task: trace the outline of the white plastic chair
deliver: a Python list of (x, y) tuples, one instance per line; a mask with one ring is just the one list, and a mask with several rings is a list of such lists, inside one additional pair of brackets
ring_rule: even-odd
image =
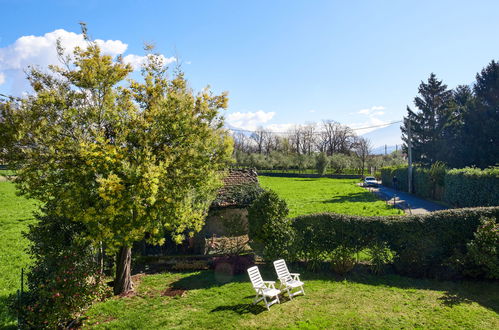
[[(290, 273), (284, 259), (279, 259), (281, 260), (274, 261), (274, 267), (281, 285), (280, 289), (284, 288), (288, 293), (290, 299), (299, 294), (305, 295), (305, 292), (303, 288), (304, 283), (299, 278), (300, 273)], [(300, 287), (300, 290), (293, 293), (291, 291)]]
[[(280, 290), (275, 288), (275, 281), (263, 281), (257, 265), (247, 269), (252, 285), (256, 292), (256, 295), (253, 304), (257, 304), (259, 301), (263, 300), (266, 306), (267, 310), (271, 310), (268, 308), (275, 303), (280, 303), (278, 295), (282, 292)], [(266, 298), (272, 298), (274, 297), (276, 298), (268, 302)]]

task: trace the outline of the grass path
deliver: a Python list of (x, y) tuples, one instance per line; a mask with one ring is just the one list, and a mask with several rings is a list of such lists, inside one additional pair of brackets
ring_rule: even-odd
[(28, 256), (25, 251), (28, 242), (23, 238), (21, 233), (28, 229), (28, 225), (34, 222), (32, 213), (36, 207), (34, 202), (15, 195), (15, 187), (13, 183), (5, 181), (0, 181), (0, 328), (10, 325), (14, 325), (14, 319), (7, 314), (7, 299), (10, 294), (15, 293), (20, 286), (20, 269), (28, 264), (29, 260)]
[(289, 216), (294, 217), (300, 215), (323, 212), (329, 212), (345, 214), (370, 216), (383, 215), (404, 214), (401, 210), (386, 205), (385, 202), (378, 199), (370, 193), (356, 184), (360, 181), (356, 179), (307, 178), (286, 178), (259, 176), (260, 185), (265, 188), (269, 188), (277, 192), (287, 203), (290, 211)]
[[(85, 328), (108, 329), (151, 329), (238, 328), (303, 328), (314, 329), (327, 328), (331, 329), (360, 328), (444, 328), (499, 329), (499, 291), (495, 283), (463, 282), (445, 282), (412, 279), (395, 275), (375, 276), (367, 274), (357, 274), (344, 279), (328, 274), (313, 274), (302, 272), (302, 277), (306, 283), (306, 295), (271, 307), (270, 313), (266, 311), (261, 303), (256, 306), (251, 305), (254, 294), (246, 275), (224, 278), (211, 271), (189, 273), (167, 273), (144, 276), (138, 286), (136, 295), (132, 297), (111, 299), (93, 306), (86, 314)], [(161, 295), (167, 287), (188, 290), (181, 296), (172, 297)], [(270, 280), (275, 276), (272, 271), (263, 271), (263, 277)]]

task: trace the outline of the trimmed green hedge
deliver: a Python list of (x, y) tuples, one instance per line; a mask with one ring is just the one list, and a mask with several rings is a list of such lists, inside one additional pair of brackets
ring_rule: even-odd
[(499, 205), (499, 167), (482, 170), (475, 168), (452, 169), (446, 172), (445, 179), (445, 185), (444, 200), (450, 204), (460, 207), (477, 206), (475, 205), (486, 206), (494, 206)]
[[(413, 170), (413, 193), (421, 197), (445, 201), (453, 206), (460, 207), (499, 206), (499, 167), (485, 169), (469, 168), (447, 170), (444, 175), (443, 186), (432, 181), (430, 169), (415, 167)], [(398, 179), (398, 189), (404, 191), (408, 192), (408, 171), (407, 167), (398, 167), (396, 168), (389, 167), (381, 169), (381, 177), (383, 185), (393, 188), (392, 180), (395, 175)]]
[(458, 209), (435, 212), (423, 215), (374, 217), (366, 217), (326, 213), (300, 216), (293, 219), (292, 224), (294, 231), (298, 234), (293, 241), (292, 258), (296, 260), (306, 260), (313, 263), (326, 260), (336, 248), (343, 247), (358, 252), (380, 244), (386, 244), (394, 253), (394, 266), (399, 273), (413, 276), (452, 277), (462, 273), (462, 266), (459, 262), (460, 257), (466, 254), (466, 244), (472, 240), (479, 225), (481, 216), (499, 218), (499, 207)]

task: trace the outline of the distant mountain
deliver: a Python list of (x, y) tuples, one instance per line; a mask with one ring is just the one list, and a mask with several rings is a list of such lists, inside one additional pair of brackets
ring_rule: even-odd
[(401, 136), (402, 134), (400, 128), (401, 123), (397, 123), (389, 126), (378, 129), (362, 135), (363, 137), (367, 138), (371, 141), (373, 148), (373, 154), (385, 154), (385, 144), (387, 147), (387, 154), (396, 150), (396, 145), (400, 151), (402, 143)]

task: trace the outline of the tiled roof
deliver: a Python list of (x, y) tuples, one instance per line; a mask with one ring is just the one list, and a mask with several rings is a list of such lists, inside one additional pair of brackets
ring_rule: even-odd
[(218, 202), (213, 205), (219, 207), (238, 206), (237, 202), (229, 200), (226, 198), (224, 198), (227, 191), (233, 186), (241, 185), (246, 184), (259, 184), (258, 180), (258, 176), (256, 170), (252, 169), (230, 169), (227, 176), (223, 179), (224, 185), (219, 191), (217, 198)]

